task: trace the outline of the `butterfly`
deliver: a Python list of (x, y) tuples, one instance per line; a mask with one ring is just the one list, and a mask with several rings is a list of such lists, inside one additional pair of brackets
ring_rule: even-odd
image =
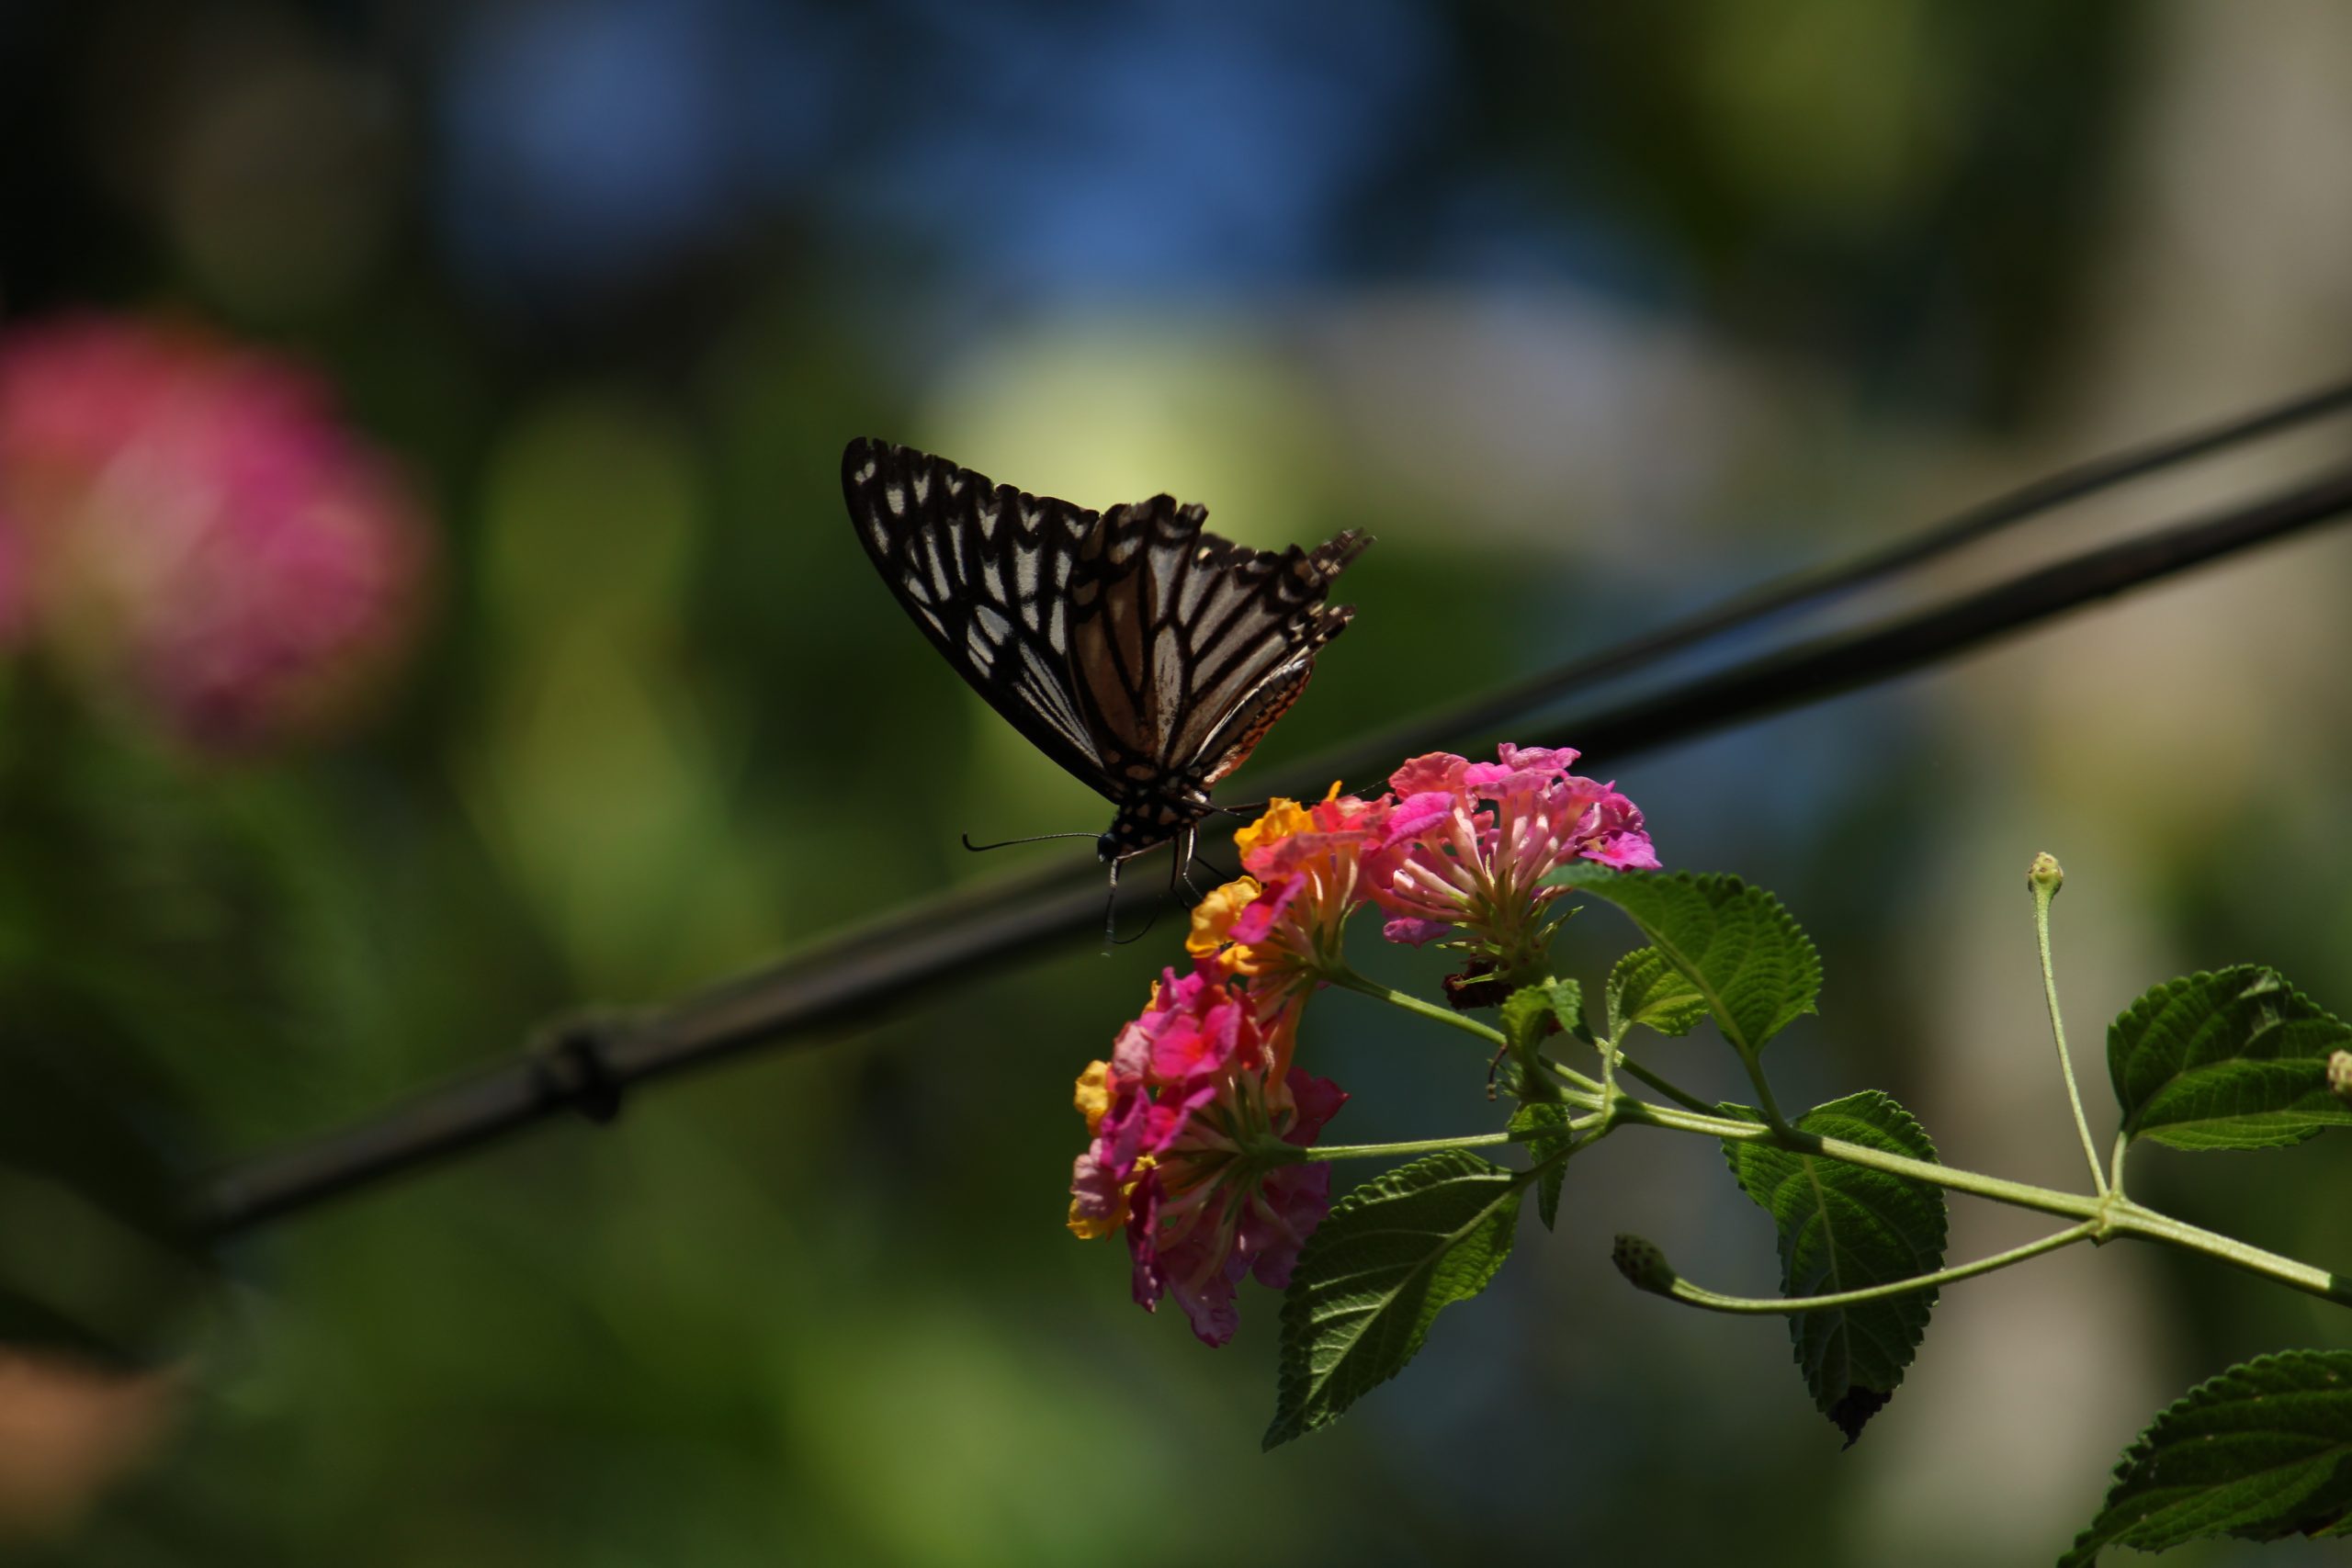
[(1311, 550), (1259, 551), (1205, 531), (1206, 509), (1162, 495), (1101, 513), (1001, 485), (933, 455), (864, 438), (843, 452), (843, 492), (859, 537), (894, 595), (951, 664), (1001, 716), (1057, 763), (1111, 800), (1116, 815), (1095, 844), (1116, 886), (1119, 863), (1167, 842), (1177, 844), (1177, 875), (1189, 865), (1213, 785), (1237, 769), (1306, 685), (1317, 653), (1349, 625), (1354, 607), (1323, 603), (1339, 573), (1374, 541), (1352, 529)]

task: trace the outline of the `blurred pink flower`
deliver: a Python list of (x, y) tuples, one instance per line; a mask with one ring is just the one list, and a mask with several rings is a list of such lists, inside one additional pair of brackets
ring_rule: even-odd
[(1397, 799), (1387, 819), (1383, 843), (1364, 862), (1372, 897), (1392, 917), (1385, 930), (1389, 940), (1419, 944), (1458, 927), (1496, 953), (1517, 959), (1538, 940), (1537, 917), (1559, 890), (1540, 886), (1550, 872), (1580, 858), (1620, 868), (1655, 868), (1659, 864), (1638, 808), (1612, 786), (1567, 773), (1579, 753), (1570, 749), (1522, 749), (1504, 742), (1495, 763), (1473, 763), (1459, 756), (1437, 752), (1408, 761), (1390, 779)]
[(1272, 1141), (1308, 1146), (1348, 1097), (1334, 1086), (1288, 1065), (1295, 1045), (1295, 1009), (1261, 1024), (1247, 995), (1230, 988), (1215, 961), (1204, 960), (1185, 977), (1167, 970), (1144, 1014), (1121, 1031), (1110, 1061), (1092, 1064), (1079, 1081), (1076, 1099), (1093, 1140), (1074, 1164), (1069, 1228), (1091, 1238), (1127, 1227), (1137, 1303), (1152, 1310), (1163, 1295), (1173, 1295), (1200, 1339), (1215, 1347), (1229, 1339), (1238, 1321), (1234, 1289), (1246, 1274), (1276, 1290), (1287, 1284), (1299, 1250), (1329, 1208), (1330, 1180), (1326, 1165), (1261, 1163), (1250, 1151)]
[(183, 741), (216, 754), (245, 751), (314, 731), (334, 719), (401, 651), (417, 616), (430, 540), (418, 511), (383, 462), (335, 423), (324, 387), (284, 361), (190, 331), (130, 319), (85, 316), (17, 328), (0, 339), (0, 623), (45, 648), (96, 691), (141, 713)]

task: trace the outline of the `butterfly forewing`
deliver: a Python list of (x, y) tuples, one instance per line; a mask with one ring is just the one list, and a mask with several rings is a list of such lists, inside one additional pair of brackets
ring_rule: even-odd
[(914, 450), (859, 440), (844, 455), (843, 488), (860, 538), (893, 592), (946, 659), (986, 700), (1055, 761), (1099, 789), (1104, 788), (1099, 748), (1069, 685), (1067, 589), (1080, 546), (1098, 514), (1057, 500), (1032, 496)]
[(1235, 768), (1306, 684), (1316, 650), (1344, 628), (1352, 611), (1321, 603), (1337, 574), (1371, 541), (1350, 530), (1312, 552), (1250, 550), (1204, 531), (1205, 509), (1163, 496), (1102, 513), (1013, 490), (935, 457), (875, 441), (854, 441), (844, 455), (844, 490), (862, 540), (895, 593), (953, 665), (1000, 713), (1065, 768), (1129, 810), (1139, 803), (1200, 802), (1152, 819), (1189, 823), (1205, 809), (1205, 787)]

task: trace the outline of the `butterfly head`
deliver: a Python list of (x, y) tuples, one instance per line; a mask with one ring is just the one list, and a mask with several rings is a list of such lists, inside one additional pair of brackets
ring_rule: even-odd
[(1200, 819), (1213, 808), (1205, 786), (1189, 778), (1159, 782), (1156, 787), (1123, 798), (1110, 829), (1097, 839), (1098, 858), (1106, 863), (1118, 863), (1175, 840), (1185, 846), (1185, 859), (1191, 858), (1189, 846)]

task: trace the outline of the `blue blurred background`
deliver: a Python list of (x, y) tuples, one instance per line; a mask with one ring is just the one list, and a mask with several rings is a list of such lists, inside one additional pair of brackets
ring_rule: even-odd
[[(650, 1002), (1057, 845), (975, 862), (956, 840), (1102, 826), (1105, 809), (978, 704), (888, 601), (844, 522), (835, 465), (847, 437), (876, 434), (1091, 506), (1170, 490), (1259, 546), (1368, 527), (1381, 544), (1348, 579), (1360, 617), (1262, 756), (1287, 759), (1600, 644), (1766, 575), (1857, 547), (2074, 458), (2352, 370), (2351, 14), (2319, 0), (2047, 5), (1718, 0), (1659, 6), (1369, 0), (1282, 6), (496, 0), (482, 4), (17, 2), (0, 6), (0, 327), (80, 307), (191, 318), (314, 365), (437, 519), (435, 592), (405, 666), (359, 723), (258, 759), (205, 760), (80, 710), (28, 667), (0, 694), (0, 1008), (74, 1096), (132, 1104), (169, 1177), (347, 1121), (584, 1001)], [(1769, 1291), (1772, 1238), (1706, 1146), (1628, 1134), (1576, 1168), (1565, 1218), (1340, 1428), (1265, 1457), (1276, 1301), (1246, 1292), (1240, 1337), (1217, 1353), (1128, 1303), (1124, 1255), (1064, 1232), (1072, 1080), (1178, 951), (1172, 926), (1108, 959), (1080, 947), (836, 1040), (646, 1091), (610, 1131), (557, 1127), (241, 1242), (229, 1291), (163, 1371), (129, 1386), (0, 1367), (0, 1523), (28, 1562), (961, 1564), (1599, 1561), (2002, 1564), (2054, 1557), (2149, 1413), (2227, 1361), (2278, 1346), (2351, 1344), (2339, 1313), (2148, 1252), (2075, 1253), (1950, 1292), (1907, 1386), (1850, 1453), (1808, 1405), (1780, 1324), (1699, 1316), (1626, 1290), (1604, 1261), (1612, 1231), (1642, 1232), (1712, 1288)], [(1825, 1010), (1776, 1049), (1792, 1102), (1882, 1086), (1907, 1100), (1954, 1162), (2064, 1184), (2077, 1157), (2047, 1057), (2022, 869), (2043, 848), (2068, 865), (2057, 945), (2077, 1038), (2167, 974), (2254, 958), (2352, 1008), (2352, 749), (2341, 720), (2352, 543), (2324, 536), (2188, 579), (1924, 677), (1650, 757), (1586, 761), (1640, 801), (1668, 864), (1733, 870), (1780, 890), (1824, 946)], [(1342, 995), (1317, 1004), (1302, 1059), (1356, 1095), (1333, 1135), (1354, 1141), (1479, 1129), (1492, 1113), (1456, 1048)], [(2352, 1258), (2340, 1150), (2145, 1160), (2146, 1197), (2320, 1262)], [(2039, 551), (2251, 492), (2343, 449), (2337, 431), (2127, 494), (1939, 581), (1983, 581)], [(1959, 1206), (1955, 1258), (2035, 1235), (2025, 1216)], [(1587, 920), (1560, 955), (1589, 978), (1623, 945)], [(1660, 1065), (1727, 1095), (1736, 1085), (1695, 1039)], [(1365, 964), (1420, 985), (1441, 966), (1397, 951)]]

